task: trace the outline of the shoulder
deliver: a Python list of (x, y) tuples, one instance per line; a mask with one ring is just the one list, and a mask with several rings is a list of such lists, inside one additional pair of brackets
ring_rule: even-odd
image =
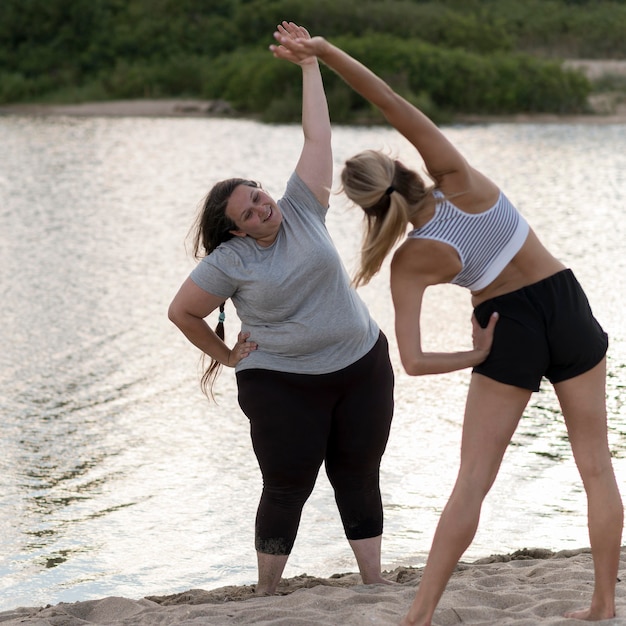
[(248, 237), (234, 237), (219, 244), (219, 246), (201, 259), (196, 267), (207, 269), (213, 267), (224, 268), (233, 267), (241, 264), (242, 260), (248, 257), (250, 253), (252, 239)]
[(466, 213), (481, 213), (493, 207), (497, 202), (501, 192), (498, 186), (489, 178), (474, 168), (469, 167), (461, 176), (451, 176), (445, 179), (440, 187), (445, 197), (450, 199), (457, 208)]
[(392, 276), (407, 279), (427, 285), (441, 284), (450, 282), (463, 268), (457, 251), (450, 245), (432, 239), (417, 239), (409, 238), (404, 241), (393, 255), (391, 263)]
[(317, 202), (317, 200), (313, 192), (295, 170), (288, 179), (285, 192), (284, 197), (295, 196), (302, 196), (313, 199)]
[(288, 180), (284, 196), (278, 201), (282, 211), (284, 205), (290, 206), (296, 211), (299, 209), (312, 210), (322, 217), (326, 214), (328, 207), (321, 204), (313, 192), (297, 173), (294, 171)]

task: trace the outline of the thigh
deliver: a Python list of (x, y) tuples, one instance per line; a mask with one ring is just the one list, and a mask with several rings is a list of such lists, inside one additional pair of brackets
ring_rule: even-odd
[(302, 473), (316, 473), (323, 461), (330, 425), (330, 410), (327, 395), (312, 381), (316, 377), (263, 370), (245, 370), (237, 374), (240, 407), (249, 419), (253, 447), (265, 479), (276, 478), (287, 480)]
[(378, 467), (388, 440), (394, 407), (394, 373), (390, 362), (386, 337), (383, 334), (371, 352), (341, 374), (341, 391), (338, 395), (338, 401), (333, 411), (332, 425), (327, 452), (327, 462), (331, 467), (335, 464), (353, 468)]
[(604, 359), (608, 346), (608, 336), (594, 317), (585, 293), (571, 271), (566, 271), (554, 279), (551, 313), (549, 320), (548, 333), (550, 344), (551, 362), (545, 376), (554, 384), (576, 377), (591, 369)]
[(527, 289), (522, 289), (483, 302), (474, 309), (474, 313), (482, 328), (486, 326), (493, 312), (497, 312), (500, 316), (495, 327), (493, 343), (489, 356), (480, 364), (475, 367), (472, 371), (504, 384), (517, 387), (522, 387), (531, 391), (538, 391), (542, 377), (549, 364), (550, 353), (541, 312), (535, 306), (529, 297)]
[(486, 494), (495, 480), (503, 457), (530, 397), (531, 392), (526, 389), (505, 384), (479, 374), (472, 374), (465, 410), (461, 449), (461, 465), (459, 474), (462, 480), (467, 480), (472, 488), (479, 488)]
[(607, 433), (605, 389), (606, 385), (606, 357), (600, 363), (583, 374), (555, 384), (554, 388), (561, 406), (567, 428), (572, 450), (579, 467), (582, 471), (587, 463), (596, 468), (598, 464), (610, 463), (610, 454)]

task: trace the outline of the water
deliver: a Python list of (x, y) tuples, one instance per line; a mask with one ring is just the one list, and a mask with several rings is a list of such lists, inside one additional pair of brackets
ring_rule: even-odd
[[(236, 403), (233, 371), (225, 370), (218, 383), (218, 405), (209, 405), (198, 389), (198, 353), (166, 318), (168, 302), (195, 263), (183, 245), (201, 198), (214, 180), (231, 176), (255, 177), (277, 198), (298, 156), (302, 136), (298, 126), (263, 126), (249, 120), (31, 117), (0, 116), (0, 610), (117, 595), (131, 598), (255, 582), (253, 522), (260, 485), (259, 472), (250, 445), (247, 424)], [(625, 289), (626, 125), (490, 125), (445, 129), (473, 162), (500, 183), (552, 250), (575, 270), (610, 338), (607, 391), (611, 446), (621, 487), (626, 477), (626, 294)], [(456, 475), (467, 372), (413, 379), (402, 373), (397, 356), (386, 264), (378, 277), (361, 292), (389, 339), (397, 378), (397, 411), (381, 474), (385, 507), (384, 566), (422, 565), (439, 515)], [(463, 559), (468, 560), (527, 547), (570, 549), (588, 546), (584, 498), (554, 394), (547, 385), (531, 401), (486, 503), (477, 537)], [(302, 526), (284, 576), (356, 571), (324, 473), (304, 511)], [(469, 348), (471, 307), (465, 290), (444, 285), (427, 292), (423, 319), (425, 347), (437, 351)], [(365, 147), (388, 148), (409, 164), (419, 165), (408, 145), (389, 129), (337, 127), (333, 133), (337, 174), (345, 158)], [(336, 195), (328, 222), (348, 268), (354, 269), (360, 239), (361, 217)], [(232, 310), (227, 308), (227, 334), (232, 341), (238, 327)]]

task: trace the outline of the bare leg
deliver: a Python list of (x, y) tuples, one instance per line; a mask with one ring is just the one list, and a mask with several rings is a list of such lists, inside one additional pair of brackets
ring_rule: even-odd
[(466, 403), (461, 450), (461, 465), (454, 489), (440, 518), (423, 575), (413, 602), (408, 613), (401, 622), (401, 626), (429, 626), (436, 607), (458, 561), (472, 541), (478, 525), (483, 500), (494, 482), (504, 454), (530, 396), (530, 391), (499, 383), (478, 374), (473, 374)]
[(594, 564), (595, 584), (590, 607), (566, 614), (567, 617), (591, 621), (615, 617), (615, 589), (618, 573), (623, 522), (623, 508), (612, 465), (607, 438), (605, 395), (606, 363), (604, 359), (600, 364), (588, 372), (569, 380), (555, 385), (555, 390), (558, 396), (565, 419), (572, 449), (588, 498), (588, 518), (589, 534)]
[[(364, 584), (391, 584), (381, 576), (381, 545), (382, 535), (361, 540), (353, 540), (349, 541), (355, 555), (361, 576)], [(274, 555), (257, 552), (258, 572), (258, 581), (255, 591), (255, 595), (271, 595), (275, 593), (288, 559), (288, 555)]]
[(258, 573), (258, 581), (255, 591), (255, 595), (272, 595), (275, 593), (288, 559), (288, 555), (275, 555), (262, 553), (257, 551)]
[(358, 540), (349, 540), (350, 545), (354, 553), (358, 565), (362, 580), (364, 584), (392, 584), (381, 576), (381, 549), (382, 535), (377, 536), (370, 538)]

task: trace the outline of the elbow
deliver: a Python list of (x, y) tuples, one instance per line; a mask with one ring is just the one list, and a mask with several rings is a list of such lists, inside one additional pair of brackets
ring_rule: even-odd
[(410, 376), (421, 376), (427, 373), (419, 364), (411, 363), (413, 364), (408, 364), (404, 366), (405, 372)]
[(177, 303), (175, 299), (169, 306), (167, 311), (168, 319), (175, 325), (180, 328), (182, 324), (182, 319), (185, 317), (181, 308)]
[(402, 360), (402, 364), (405, 371), (409, 376), (420, 376), (424, 375), (428, 373), (426, 366), (423, 360), (419, 358), (403, 359)]
[(422, 352), (418, 354), (413, 354), (404, 356), (400, 355), (400, 359), (405, 372), (410, 376), (425, 376), (428, 374), (433, 374), (437, 372), (437, 369), (433, 367), (434, 364), (430, 358)]
[(169, 306), (167, 315), (169, 320), (182, 332), (187, 336), (192, 333), (197, 329), (198, 323), (202, 324), (204, 320), (193, 312), (189, 310), (184, 300), (175, 298)]

